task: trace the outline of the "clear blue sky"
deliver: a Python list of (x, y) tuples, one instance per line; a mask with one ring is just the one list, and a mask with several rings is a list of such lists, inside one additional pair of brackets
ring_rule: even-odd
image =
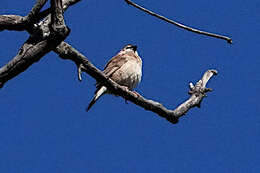
[[(132, 103), (126, 104), (121, 97), (103, 96), (87, 114), (85, 109), (93, 94), (95, 80), (84, 74), (82, 83), (78, 83), (75, 65), (71, 62), (59, 59), (56, 54), (50, 53), (23, 73), (6, 84), (0, 91), (0, 173), (87, 173), (116, 173), (142, 173), (146, 172), (155, 173), (189, 173), (193, 172), (204, 173), (246, 173), (258, 173), (260, 169), (260, 107), (259, 103), (260, 77), (260, 60), (259, 53), (260, 47), (259, 0), (220, 0), (216, 1), (198, 0), (160, 0), (136, 0), (135, 2), (170, 18), (200, 29), (230, 36), (233, 38), (234, 44), (230, 45), (224, 41), (195, 34), (175, 27), (146, 14), (126, 4), (124, 0), (112, 1), (87, 0), (79, 3), (68, 10), (65, 16), (67, 25), (73, 30), (66, 41), (83, 53), (101, 70), (107, 61), (127, 43), (138, 44), (139, 53), (143, 59), (143, 78), (136, 90), (146, 97), (159, 101), (169, 108), (174, 108), (188, 97), (188, 83), (197, 81), (206, 70), (213, 68), (218, 70), (219, 74), (210, 81), (208, 86), (214, 89), (203, 102), (201, 109), (195, 108), (188, 112), (177, 125), (173, 125), (151, 112), (146, 111)], [(16, 53), (28, 36), (26, 32), (5, 32), (0, 32), (0, 65), (7, 63)], [(1, 0), (0, 14), (13, 14), (26, 15), (35, 1), (22, 0), (18, 1)]]

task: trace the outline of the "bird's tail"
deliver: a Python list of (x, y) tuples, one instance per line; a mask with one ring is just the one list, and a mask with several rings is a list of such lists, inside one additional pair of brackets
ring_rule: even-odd
[(97, 89), (97, 91), (96, 91), (94, 96), (89, 104), (87, 109), (86, 110), (86, 111), (90, 111), (89, 110), (94, 104), (102, 95), (106, 93), (107, 89), (105, 86), (100, 87), (102, 88)]

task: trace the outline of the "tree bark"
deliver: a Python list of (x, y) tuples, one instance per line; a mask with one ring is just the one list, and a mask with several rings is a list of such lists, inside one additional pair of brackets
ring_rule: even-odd
[[(0, 88), (3, 87), (6, 82), (17, 76), (43, 57), (51, 51), (56, 52), (61, 58), (73, 61), (79, 69), (79, 79), (81, 79), (81, 71), (85, 72), (95, 79), (95, 80), (104, 85), (114, 94), (122, 97), (147, 110), (151, 111), (173, 123), (177, 123), (180, 117), (186, 114), (192, 107), (200, 107), (200, 105), (207, 92), (212, 91), (213, 90), (205, 87), (211, 77), (217, 74), (217, 70), (207, 70), (201, 79), (197, 82), (195, 86), (191, 83), (189, 84), (190, 89), (189, 93), (191, 97), (174, 109), (166, 109), (161, 103), (145, 98), (139, 94), (128, 90), (113, 81), (103, 74), (103, 72), (98, 69), (82, 54), (63, 40), (70, 34), (70, 29), (66, 26), (63, 14), (68, 7), (75, 4), (81, 0), (50, 0), (51, 4), (51, 7), (41, 12), (40, 10), (48, 0), (38, 0), (27, 16), (9, 15), (0, 15), (0, 31), (8, 30), (21, 31), (26, 31), (31, 35), (22, 46), (14, 58), (0, 69)], [(136, 4), (129, 0), (124, 0), (129, 4), (165, 21), (169, 22), (167, 18), (158, 15)], [(225, 39), (231, 43), (231, 39), (222, 35), (220, 39)], [(203, 34), (203, 35), (213, 36), (209, 34)], [(213, 37), (220, 38), (218, 35)]]

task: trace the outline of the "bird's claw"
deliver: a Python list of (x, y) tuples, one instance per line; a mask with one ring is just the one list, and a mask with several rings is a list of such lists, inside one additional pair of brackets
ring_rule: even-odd
[(81, 77), (83, 65), (81, 64), (79, 64), (78, 67), (78, 79), (81, 83), (82, 79), (82, 75)]

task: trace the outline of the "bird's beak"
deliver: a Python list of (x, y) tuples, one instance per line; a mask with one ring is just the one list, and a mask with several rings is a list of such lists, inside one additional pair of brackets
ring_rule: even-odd
[(138, 50), (137, 49), (137, 45), (134, 45), (133, 48), (134, 51)]

